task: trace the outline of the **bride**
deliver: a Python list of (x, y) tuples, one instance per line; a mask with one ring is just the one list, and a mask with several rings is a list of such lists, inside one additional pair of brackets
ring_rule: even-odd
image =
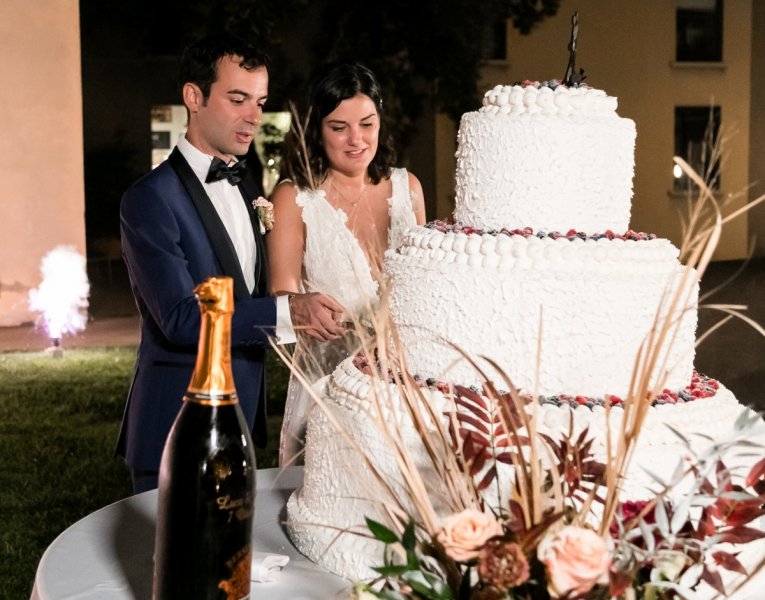
[[(301, 137), (293, 127), (285, 143), (284, 168), (291, 178), (280, 183), (273, 193), (274, 225), (267, 237), (271, 293), (278, 295), (302, 292), (320, 292), (331, 296), (344, 307), (346, 313), (335, 315), (338, 322), (350, 322), (378, 302), (378, 282), (384, 251), (395, 245), (403, 230), (426, 221), (422, 188), (416, 177), (404, 169), (393, 168), (396, 156), (383, 121), (383, 106), (379, 84), (371, 70), (357, 64), (342, 64), (328, 67), (315, 79), (309, 90), (307, 111), (301, 120), (304, 131)], [(354, 348), (353, 333), (349, 331), (343, 339), (321, 341), (299, 335), (294, 359), (315, 383), (328, 374)], [(285, 466), (298, 460), (311, 397), (293, 374), (289, 384), (280, 444), (280, 465)]]

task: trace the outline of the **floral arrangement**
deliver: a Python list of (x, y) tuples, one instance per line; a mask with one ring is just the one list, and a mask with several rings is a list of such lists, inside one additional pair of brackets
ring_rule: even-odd
[(442, 518), (435, 534), (425, 531), (415, 519), (408, 521), (401, 534), (375, 521), (367, 521), (371, 534), (386, 546), (386, 562), (375, 569), (381, 578), (355, 587), (356, 598), (466, 600), (573, 598), (695, 598), (699, 588), (708, 592), (733, 593), (735, 589), (725, 590), (721, 570), (750, 575), (738, 557), (742, 545), (765, 536), (765, 532), (752, 524), (765, 514), (765, 458), (753, 464), (742, 484), (735, 484), (721, 456), (733, 451), (758, 426), (759, 416), (742, 414), (733, 435), (687, 469), (696, 478), (694, 487), (680, 504), (673, 504), (666, 495), (671, 485), (650, 500), (619, 502), (613, 520), (607, 521), (595, 511), (584, 515), (575, 494), (585, 479), (597, 483), (593, 490), (604, 491), (602, 466), (590, 460), (585, 436), (552, 445), (561, 461), (553, 465), (544, 485), (558, 486), (566, 495), (560, 506), (550, 501), (537, 520), (525, 519), (522, 495), (518, 485), (509, 504), (491, 509), (468, 508)]
[(257, 214), (259, 221), (261, 234), (264, 234), (272, 229), (274, 225), (274, 212), (272, 203), (261, 196), (252, 201), (252, 205)]

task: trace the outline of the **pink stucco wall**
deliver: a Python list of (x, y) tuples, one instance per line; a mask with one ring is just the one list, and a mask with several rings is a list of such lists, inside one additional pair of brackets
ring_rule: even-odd
[(47, 252), (59, 245), (72, 245), (80, 254), (85, 254), (85, 222), (84, 211), (82, 97), (80, 64), (79, 9), (77, 0), (3, 0), (0, 4), (0, 326), (8, 326), (30, 321), (37, 317), (27, 308), (27, 292), (40, 284), (39, 262)]

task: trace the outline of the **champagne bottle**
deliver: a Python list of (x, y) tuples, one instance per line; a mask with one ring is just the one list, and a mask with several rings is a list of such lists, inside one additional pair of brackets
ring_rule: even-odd
[(250, 598), (251, 535), (254, 504), (256, 463), (251, 438), (237, 398), (231, 367), (230, 333), (233, 308), (233, 286), (231, 277), (209, 278), (195, 289), (201, 312), (201, 328), (195, 369), (181, 408), (176, 418), (164, 447), (160, 469), (153, 594), (155, 600), (176, 600), (215, 599), (238, 600)]

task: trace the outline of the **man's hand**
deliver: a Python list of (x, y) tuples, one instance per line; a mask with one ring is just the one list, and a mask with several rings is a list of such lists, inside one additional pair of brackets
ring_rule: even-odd
[(339, 340), (346, 332), (345, 328), (339, 323), (345, 309), (332, 298), (323, 294), (315, 293), (291, 295), (289, 302), (290, 312), (293, 325), (296, 331), (300, 332), (322, 341)]

